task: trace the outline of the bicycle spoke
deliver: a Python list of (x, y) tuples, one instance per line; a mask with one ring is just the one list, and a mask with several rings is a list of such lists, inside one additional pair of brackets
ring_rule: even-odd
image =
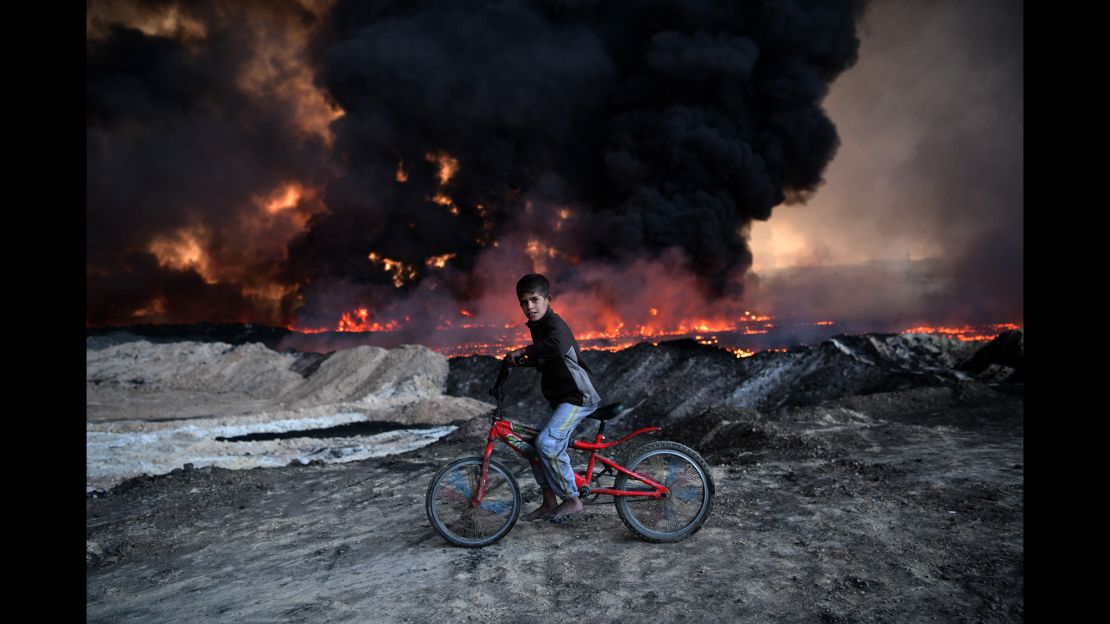
[(452, 471), (446, 475), (447, 481), (467, 498), (470, 498), (472, 490), (469, 487), (464, 478), (464, 476), (457, 471)]
[(509, 482), (491, 471), (487, 478), (487, 485), (484, 498), (480, 504), (480, 508), (498, 514), (503, 514), (512, 508), (511, 500), (509, 501), (497, 499), (498, 490)]
[(469, 497), (457, 491), (445, 488), (441, 488), (438, 493), (440, 500), (461, 504), (469, 504)]
[(431, 500), (433, 520), (438, 527), (460, 540), (469, 542), (485, 540), (503, 530), (512, 519), (512, 514), (517, 504), (516, 494), (509, 487), (510, 482), (501, 468), (491, 467), (487, 474), (486, 488), (481, 501), (477, 506), (472, 506), (473, 497), (478, 493), (481, 477), (481, 463), (468, 463), (459, 465), (443, 474)]
[(645, 518), (650, 519), (653, 525), (662, 517), (662, 500), (652, 500), (652, 505), (645, 506), (646, 512)]
[(678, 502), (684, 505), (700, 505), (703, 497), (701, 489), (691, 488), (680, 490), (672, 490), (672, 493)]
[(671, 492), (676, 499), (686, 505), (695, 504), (700, 504), (703, 497), (704, 488), (699, 479), (695, 482), (691, 482), (690, 477), (684, 475), (682, 481), (674, 484), (671, 488)]
[(661, 456), (657, 455), (650, 458), (650, 473), (646, 475), (657, 482), (661, 482), (665, 480), (665, 461)]
[[(683, 456), (667, 453), (661, 453), (650, 456), (631, 469), (636, 472), (667, 487), (671, 495), (664, 499), (631, 496), (624, 499), (629, 509), (633, 509), (636, 522), (649, 530), (667, 533), (680, 530), (696, 519), (704, 500), (705, 484), (696, 467)], [(626, 485), (625, 489), (632, 491), (655, 491), (651, 489)]]
[(669, 488), (684, 472), (689, 466), (689, 464), (680, 458), (672, 457), (668, 461), (668, 474), (664, 479), (663, 483)]
[(507, 483), (507, 481), (503, 479), (498, 478), (491, 487), (490, 481), (494, 479), (494, 475), (491, 471), (487, 478), (487, 482), (486, 495), (488, 495)]
[(680, 528), (678, 515), (673, 504), (669, 501), (667, 501), (663, 508), (665, 519), (670, 530), (674, 530)]
[(503, 501), (499, 500), (493, 501), (484, 500), (480, 505), (481, 509), (500, 515), (507, 513), (512, 507), (511, 501)]

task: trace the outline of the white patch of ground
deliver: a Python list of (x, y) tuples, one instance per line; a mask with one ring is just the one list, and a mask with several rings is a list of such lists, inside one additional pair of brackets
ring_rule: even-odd
[[(477, 400), (444, 395), (448, 366), (445, 356), (411, 344), (390, 350), (373, 347), (359, 347), (331, 354), (306, 376), (297, 370), (298, 354), (276, 352), (256, 343), (234, 346), (222, 343), (154, 343), (139, 339), (115, 344), (87, 341), (87, 409), (86, 420), (87, 490), (107, 490), (125, 479), (146, 474), (165, 474), (186, 464), (238, 469), (287, 465), (294, 460), (340, 463), (417, 449), (455, 430), (450, 424), (489, 412), (491, 405)], [(350, 423), (384, 421), (406, 425), (439, 425), (430, 428), (393, 430), (372, 435), (326, 438), (300, 437), (286, 439), (242, 442), (216, 440), (257, 433), (274, 433), (327, 428)]]
[(300, 437), (285, 439), (253, 441), (221, 441), (215, 439), (262, 433), (317, 429), (366, 420), (366, 415), (358, 413), (340, 413), (334, 415), (299, 419), (289, 418), (254, 423), (232, 422), (222, 419), (196, 419), (159, 424), (167, 426), (149, 427), (150, 423), (136, 423), (134, 429), (118, 421), (108, 426), (88, 425), (86, 433), (87, 472), (87, 491), (110, 489), (125, 479), (146, 474), (152, 475), (165, 474), (190, 462), (197, 468), (212, 466), (231, 469), (286, 466), (296, 459), (305, 464), (315, 459), (330, 463), (342, 463), (409, 451), (424, 446), (455, 430), (455, 425), (420, 429), (399, 429), (371, 435), (327, 438)]

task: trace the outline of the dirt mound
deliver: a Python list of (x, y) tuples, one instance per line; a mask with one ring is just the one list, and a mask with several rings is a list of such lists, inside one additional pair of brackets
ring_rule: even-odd
[(278, 351), (284, 350), (279, 345), (284, 338), (295, 333), (283, 327), (276, 327), (251, 323), (201, 323), (147, 324), (130, 325), (123, 329), (111, 327), (95, 328), (86, 328), (87, 348), (96, 348), (100, 345), (139, 340), (158, 343), (187, 342), (218, 342), (234, 345), (240, 345), (248, 343), (259, 343)]
[(217, 342), (152, 343), (144, 339), (113, 344), (97, 344), (86, 349), (86, 380), (93, 386), (116, 387), (143, 392), (153, 392), (165, 390), (184, 391), (202, 391), (213, 394), (232, 393), (257, 398), (274, 397), (303, 382), (304, 378), (291, 368), (298, 358), (295, 354), (279, 354), (260, 344), (231, 345)]
[(306, 405), (349, 402), (371, 405), (405, 402), (441, 395), (448, 373), (448, 362), (443, 356), (422, 346), (407, 345), (391, 350), (368, 346), (363, 346), (333, 353), (318, 364), (310, 375), (288, 388), (280, 398), (291, 405)]
[[(912, 437), (914, 430), (959, 430), (987, 437), (1023, 430), (1023, 400), (995, 390), (990, 385), (966, 379), (951, 386), (920, 388), (827, 400), (817, 405), (791, 407), (768, 415), (752, 409), (723, 405), (713, 406), (702, 413), (666, 427), (659, 435), (692, 446), (713, 462), (746, 464), (755, 462), (829, 458), (846, 449), (862, 450), (880, 448), (896, 428), (899, 436)], [(900, 430), (909, 426), (909, 433)]]
[(86, 359), (86, 378), (95, 391), (101, 388), (119, 388), (140, 392), (178, 391), (214, 394), (236, 394), (253, 398), (271, 399), (294, 407), (344, 402), (378, 405), (414, 400), (441, 395), (449, 367), (444, 357), (424, 347), (411, 344), (390, 350), (374, 347), (358, 347), (324, 356), (276, 352), (256, 342), (235, 346), (219, 342), (152, 343), (146, 340), (133, 340), (117, 343), (89, 338)]
[(960, 341), (940, 334), (926, 333), (909, 333), (905, 334), (880, 334), (842, 335), (829, 339), (828, 343), (860, 361), (873, 364), (881, 362), (891, 366), (901, 366), (908, 369), (919, 370), (935, 370), (942, 371), (953, 368), (978, 350), (982, 343)]
[(1024, 329), (1020, 328), (999, 335), (957, 367), (980, 378), (996, 381), (1024, 382)]
[(965, 380), (950, 386), (912, 389), (904, 391), (848, 397), (826, 402), (814, 408), (797, 408), (785, 411), (778, 417), (797, 422), (814, 422), (823, 411), (840, 410), (871, 420), (923, 427), (943, 426), (972, 431), (997, 431), (1020, 432), (1023, 428), (1024, 400), (1000, 390), (1006, 386), (994, 386), (973, 380)]
[(666, 428), (659, 433), (660, 438), (678, 441), (697, 450), (713, 463), (749, 464), (766, 461), (793, 460), (827, 456), (828, 448), (819, 438), (790, 430), (768, 420), (756, 410), (723, 405), (710, 408), (698, 415)]
[[(488, 412), (491, 406), (473, 399), (443, 395), (449, 365), (444, 357), (421, 346), (408, 345), (392, 350), (364, 346), (326, 355), (276, 352), (260, 344), (231, 345), (219, 342), (153, 342), (132, 337), (107, 335), (87, 338), (87, 400), (86, 419), (87, 489), (104, 490), (139, 474), (164, 474), (187, 463), (236, 469), (282, 466), (292, 461), (348, 462), (418, 448), (452, 431), (454, 424)], [(310, 432), (379, 421), (412, 426), (374, 434), (319, 438)], [(282, 434), (280, 438), (258, 439), (265, 434)]]
[[(811, 405), (842, 397), (929, 387), (950, 386), (973, 378), (955, 367), (973, 356), (982, 345), (934, 334), (866, 334), (856, 336), (840, 335), (816, 345), (795, 347), (785, 352), (764, 351), (747, 358), (736, 358), (733, 353), (687, 340), (640, 344), (618, 352), (588, 351), (582, 355), (590, 365), (604, 403), (621, 401), (628, 405), (641, 404), (634, 414), (613, 423), (613, 432), (626, 432), (637, 426), (673, 424), (720, 404), (756, 410), (768, 414), (791, 407)], [(530, 424), (540, 424), (552, 411), (540, 393), (538, 374), (530, 367), (515, 370), (506, 386), (506, 417)], [(489, 356), (451, 358), (446, 393), (489, 401), (488, 390), (496, 376), (499, 360)]]

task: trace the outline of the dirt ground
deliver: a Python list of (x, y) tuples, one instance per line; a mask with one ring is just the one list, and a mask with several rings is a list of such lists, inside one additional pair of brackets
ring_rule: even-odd
[[(1023, 622), (1023, 398), (973, 383), (847, 398), (770, 415), (732, 408), (715, 409), (655, 436), (683, 441), (702, 451), (712, 467), (717, 492), (710, 519), (695, 536), (674, 545), (650, 544), (629, 533), (605, 497), (564, 525), (520, 521), (501, 542), (480, 550), (448, 546), (430, 527), (424, 511), (425, 490), (435, 471), (449, 460), (481, 452), (481, 440), (460, 434), (406, 454), (351, 463), (245, 470), (206, 468), (130, 480), (112, 491), (87, 498), (87, 619), (91, 622), (368, 622), (542, 622), (567, 614), (603, 621), (796, 622)], [(529, 510), (540, 496), (526, 464), (502, 446), (494, 454), (515, 470)]]

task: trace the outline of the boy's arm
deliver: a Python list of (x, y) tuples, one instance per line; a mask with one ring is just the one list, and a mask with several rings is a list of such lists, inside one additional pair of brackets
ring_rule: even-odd
[(559, 328), (553, 328), (538, 342), (524, 347), (524, 351), (528, 360), (537, 364), (553, 359), (561, 358), (570, 348), (571, 344), (569, 332), (559, 331)]

